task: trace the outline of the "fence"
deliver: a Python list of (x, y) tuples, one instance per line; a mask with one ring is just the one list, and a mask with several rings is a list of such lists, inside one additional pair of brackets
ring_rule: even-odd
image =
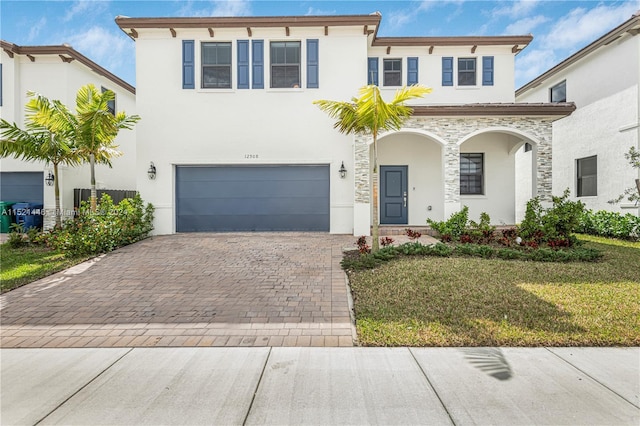
[[(113, 200), (114, 204), (117, 204), (121, 201), (126, 198), (132, 198), (138, 193), (134, 190), (119, 190), (97, 189), (97, 196), (98, 200), (101, 198), (102, 194), (106, 194), (110, 196)], [(79, 208), (82, 201), (90, 201), (91, 189), (74, 189), (74, 208), (77, 209)]]

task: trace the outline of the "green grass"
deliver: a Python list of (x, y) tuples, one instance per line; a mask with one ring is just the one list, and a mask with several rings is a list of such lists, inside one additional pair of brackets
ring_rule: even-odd
[(0, 291), (4, 292), (31, 282), (67, 268), (79, 263), (85, 260), (85, 258), (77, 258), (73, 259), (65, 258), (63, 253), (51, 250), (41, 246), (27, 246), (15, 249), (10, 247), (8, 243), (0, 244)]
[(640, 242), (630, 242), (580, 235), (586, 246), (599, 249), (605, 254), (600, 262), (543, 263), (539, 262), (455, 257), (448, 258), (430, 257), (404, 258), (387, 262), (374, 270), (350, 271), (349, 276), (354, 298), (358, 335), (361, 344), (369, 346), (606, 346), (640, 346)]

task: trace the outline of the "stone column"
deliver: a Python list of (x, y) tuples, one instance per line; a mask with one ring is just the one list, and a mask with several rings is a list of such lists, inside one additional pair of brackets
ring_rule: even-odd
[(369, 136), (356, 135), (354, 139), (354, 210), (354, 235), (358, 236), (363, 235), (370, 236), (371, 220), (371, 203), (370, 180), (370, 153)]
[(448, 219), (452, 214), (457, 212), (461, 209), (460, 198), (460, 180), (459, 175), (460, 165), (460, 149), (456, 142), (449, 142), (443, 148), (444, 180), (444, 220)]

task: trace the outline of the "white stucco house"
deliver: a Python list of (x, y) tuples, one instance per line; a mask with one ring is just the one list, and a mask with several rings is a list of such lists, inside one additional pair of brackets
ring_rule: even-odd
[[(568, 116), (575, 109), (571, 103), (542, 101), (516, 104), (514, 93), (514, 56), (530, 43), (532, 36), (460, 37), (378, 37), (380, 14), (341, 16), (149, 18), (116, 17), (116, 23), (136, 44), (137, 112), (143, 119), (137, 126), (136, 180), (141, 196), (156, 206), (155, 232), (159, 234), (201, 231), (308, 230), (368, 236), (372, 220), (371, 167), (371, 137), (342, 135), (333, 128), (333, 122), (311, 102), (318, 99), (349, 100), (366, 84), (377, 84), (389, 99), (401, 85), (421, 84), (432, 88), (434, 92), (414, 102), (414, 115), (400, 131), (383, 134), (379, 141), (381, 225), (424, 226), (427, 218), (441, 220), (468, 204), (472, 218), (486, 211), (495, 223), (515, 224), (517, 207), (516, 152), (527, 143), (532, 147), (527, 183), (530, 192), (548, 198), (552, 192), (551, 157), (552, 121)], [(157, 171), (155, 180), (148, 179), (147, 172), (152, 163)]]
[[(626, 188), (634, 186), (634, 180), (640, 178), (640, 171), (633, 169), (623, 156), (632, 147), (640, 148), (639, 141), (640, 128), (638, 124), (640, 97), (639, 93), (640, 73), (640, 14), (635, 14), (631, 18), (520, 88), (516, 92), (516, 102), (573, 102), (576, 106), (575, 113), (553, 122), (553, 153), (552, 166), (554, 194), (561, 194), (566, 188), (570, 189), (572, 199), (582, 201), (589, 209), (615, 211), (621, 213), (640, 214), (639, 206), (625, 200), (618, 204), (608, 204), (609, 200), (617, 198)], [(525, 181), (529, 178), (532, 151), (527, 151), (523, 148), (517, 154), (517, 180)], [(527, 186), (521, 186), (517, 196), (518, 206), (532, 195)]]
[[(84, 85), (92, 83), (99, 89), (113, 91), (116, 95), (114, 107), (116, 111), (124, 110), (130, 115), (136, 111), (135, 88), (67, 45), (45, 46), (19, 46), (6, 41), (0, 41), (0, 117), (23, 127), (25, 119), (24, 107), (28, 100), (27, 92), (37, 92), (51, 99), (58, 99), (71, 109), (75, 109), (75, 100), (78, 89)], [(0, 200), (6, 201), (42, 203), (47, 211), (55, 211), (54, 187), (45, 185), (45, 179), (52, 170), (52, 166), (38, 162), (27, 162), (11, 158), (0, 158)], [(120, 132), (116, 141), (124, 155), (113, 160), (113, 169), (103, 165), (96, 165), (96, 177), (98, 189), (112, 189), (135, 190), (136, 186), (134, 170), (136, 166), (135, 126), (133, 130)], [(90, 177), (88, 164), (72, 168), (60, 166), (58, 175), (63, 214), (73, 212), (74, 202), (74, 188), (90, 188)], [(53, 214), (46, 214), (44, 224), (52, 224), (55, 218)]]

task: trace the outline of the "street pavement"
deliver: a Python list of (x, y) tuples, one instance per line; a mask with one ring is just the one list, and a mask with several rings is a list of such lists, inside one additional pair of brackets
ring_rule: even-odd
[(262, 424), (273, 425), (306, 424), (328, 425), (339, 424), (531, 425), (554, 424), (585, 425), (640, 425), (640, 348), (459, 348), (277, 347), (169, 348), (150, 347), (146, 348), (49, 348), (0, 350), (1, 425), (131, 425)]

